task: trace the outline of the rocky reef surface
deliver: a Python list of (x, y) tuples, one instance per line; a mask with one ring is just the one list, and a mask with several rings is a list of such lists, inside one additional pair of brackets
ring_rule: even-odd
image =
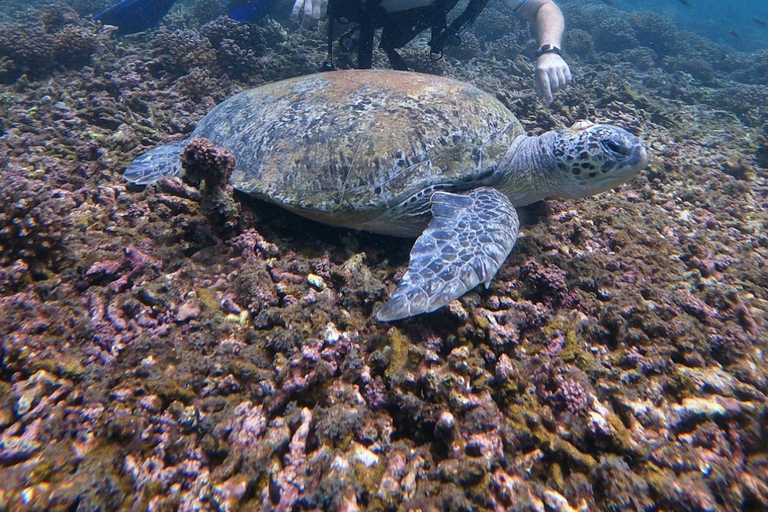
[[(768, 86), (768, 52), (741, 54), (681, 31), (656, 13), (625, 14), (604, 5), (565, 4), (570, 29), (565, 44), (576, 81), (547, 108), (532, 96), (534, 42), (528, 28), (490, 5), (460, 46), (433, 63), (417, 43), (403, 53), (417, 70), (452, 76), (495, 92), (533, 134), (588, 118), (620, 124), (647, 140), (653, 156), (649, 170), (622, 188), (591, 199), (539, 203), (523, 210), (523, 235), (489, 290), (476, 290), (438, 313), (390, 325), (372, 318), (401, 276), (412, 242), (320, 226), (231, 191), (225, 183), (191, 184), (171, 179), (143, 189), (126, 185), (120, 173), (134, 157), (161, 142), (182, 138), (213, 105), (245, 87), (315, 71), (323, 60), (324, 31), (302, 31), (285, 19), (246, 24), (226, 19), (217, 0), (178, 5), (157, 29), (124, 38), (84, 16), (86, 3), (46, 6), (0, 26), (0, 511), (269, 510), (760, 511), (768, 509), (768, 377), (766, 362), (768, 307)], [(202, 142), (184, 152), (189, 165), (226, 174), (232, 159)], [(350, 57), (338, 54), (337, 66), (350, 65)]]

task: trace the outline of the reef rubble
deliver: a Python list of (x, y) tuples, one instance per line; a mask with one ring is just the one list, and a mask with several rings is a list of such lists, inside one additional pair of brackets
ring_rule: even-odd
[[(280, 16), (249, 25), (222, 17), (218, 0), (176, 6), (158, 28), (122, 39), (84, 14), (99, 2), (41, 5), (24, 19), (0, 18), (0, 510), (115, 510), (271, 510), (758, 511), (768, 509), (768, 267), (768, 93), (765, 52), (742, 54), (681, 31), (657, 13), (637, 13), (629, 17), (606, 5), (566, 3), (571, 28), (565, 45), (576, 80), (549, 108), (537, 101), (531, 91), (535, 45), (528, 30), (490, 4), (460, 48), (431, 63), (417, 43), (402, 53), (418, 70), (456, 77), (496, 93), (533, 134), (583, 119), (616, 123), (645, 138), (652, 152), (650, 169), (612, 193), (577, 201), (548, 201), (523, 209), (522, 238), (488, 290), (475, 290), (438, 313), (390, 325), (373, 318), (403, 272), (412, 242), (321, 226), (232, 191), (225, 183), (232, 157), (201, 140), (185, 150), (185, 166), (221, 173), (201, 184), (172, 179), (141, 189), (120, 179), (126, 164), (149, 147), (185, 137), (212, 106), (241, 89), (315, 71), (324, 59), (324, 30), (304, 31)], [(337, 66), (351, 65), (347, 55), (338, 54)]]

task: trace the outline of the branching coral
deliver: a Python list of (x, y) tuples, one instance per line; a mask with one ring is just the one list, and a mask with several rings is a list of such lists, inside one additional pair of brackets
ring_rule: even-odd
[(228, 150), (216, 147), (207, 139), (200, 138), (194, 140), (187, 145), (182, 154), (182, 163), (186, 172), (186, 179), (197, 185), (202, 181), (206, 181), (206, 188), (213, 188), (226, 186), (235, 164), (235, 158)]
[(201, 34), (208, 39), (215, 49), (219, 64), (229, 75), (235, 77), (246, 76), (258, 69), (258, 59), (268, 51), (268, 45), (258, 26), (239, 22), (227, 17), (220, 17), (201, 28)]
[(646, 71), (654, 69), (656, 66), (655, 62), (656, 56), (655, 52), (649, 48), (643, 46), (634, 48), (622, 52), (623, 59), (633, 64), (638, 69), (642, 71)]
[(3, 181), (3, 185), (0, 189), (0, 265), (5, 266), (17, 260), (22, 260), (32, 267), (39, 263), (46, 265), (54, 264), (62, 258), (64, 247), (64, 239), (72, 224), (68, 214), (72, 204), (65, 192), (47, 189), (39, 182), (30, 180), (12, 172), (6, 172)]
[(216, 53), (209, 40), (195, 30), (170, 30), (166, 28), (161, 28), (149, 47), (153, 59), (147, 66), (156, 74), (169, 73), (176, 76), (184, 75), (194, 68), (206, 68), (214, 70), (218, 69)]
[(591, 34), (597, 50), (603, 52), (618, 52), (639, 45), (633, 28), (623, 11), (605, 6), (596, 6), (592, 5), (576, 9), (566, 8), (565, 13), (570, 27), (583, 30)]
[(584, 58), (592, 58), (596, 57), (594, 40), (593, 39), (589, 32), (579, 29), (573, 29), (566, 32), (564, 46), (567, 50), (568, 54), (572, 54)]
[(88, 64), (101, 39), (108, 36), (98, 32), (96, 24), (80, 20), (76, 12), (65, 5), (58, 4), (46, 7), (36, 21), (0, 25), (0, 53), (4, 58), (0, 63), (0, 82), (10, 82), (25, 74), (33, 78), (43, 77), (52, 72), (57, 66), (72, 67), (82, 66)]
[(635, 36), (641, 45), (646, 46), (658, 53), (662, 55), (670, 54), (677, 46), (677, 29), (672, 21), (668, 18), (654, 12), (649, 11), (633, 12), (629, 17), (629, 22), (633, 29)]
[(225, 16), (227, 13), (225, 3), (221, 0), (200, 0), (195, 2), (191, 9), (194, 17), (201, 23), (206, 23), (215, 19), (220, 16)]
[(689, 74), (698, 80), (707, 83), (711, 83), (715, 77), (715, 72), (711, 63), (706, 59), (699, 57), (676, 57), (665, 59), (665, 67), (671, 71), (681, 71)]
[[(679, 32), (669, 53), (647, 42), (645, 31), (664, 22), (623, 14), (638, 41), (625, 48), (595, 45), (597, 19), (620, 16), (616, 10), (563, 0), (571, 30), (564, 46), (576, 80), (551, 107), (538, 103), (532, 90), (534, 42), (527, 24), (510, 31), (506, 17), (489, 8), (472, 30), (477, 42), (460, 49), (478, 58), (428, 62), (423, 39), (404, 54), (411, 62), (496, 92), (533, 134), (583, 118), (615, 122), (645, 136), (652, 154), (652, 168), (627, 187), (584, 201), (551, 201), (522, 210), (526, 232), (489, 290), (472, 293), (441, 312), (386, 326), (372, 316), (394, 286), (392, 265), (405, 267), (410, 242), (322, 227), (241, 195), (242, 209), (224, 182), (232, 161), (222, 150), (199, 142), (187, 148), (187, 171), (207, 181), (198, 190), (175, 178), (144, 189), (127, 186), (118, 174), (130, 160), (171, 132), (178, 141), (214, 103), (247, 86), (314, 71), (323, 58), (323, 31), (301, 31), (269, 21), (256, 26), (222, 19), (198, 29), (203, 18), (182, 11), (215, 7), (222, 0), (183, 0), (161, 29), (126, 38), (117, 46), (99, 44), (90, 68), (75, 70), (53, 40), (87, 26), (62, 9), (16, 24), (50, 46), (15, 49), (29, 60), (57, 54), (59, 61), (0, 93), (0, 367), (0, 422), (7, 461), (0, 491), (9, 509), (117, 509), (121, 500), (151, 510), (286, 508), (360, 510), (411, 508), (443, 510), (713, 510), (766, 509), (768, 498), (763, 420), (768, 383), (764, 354), (768, 277), (764, 171), (768, 158), (766, 52), (743, 56)], [(716, 79), (706, 86), (675, 66), (689, 58), (710, 62)], [(14, 56), (2, 53), (0, 75), (25, 73)], [(110, 0), (73, 0), (96, 9)], [(73, 61), (88, 57), (72, 42)], [(69, 210), (78, 232), (69, 236)]]
[(232, 198), (232, 188), (229, 184), (229, 179), (235, 165), (235, 158), (228, 150), (214, 146), (208, 139), (198, 138), (189, 143), (182, 153), (182, 164), (186, 173), (185, 179), (198, 186), (203, 180), (205, 184), (202, 190), (201, 205), (205, 213), (216, 227), (223, 225), (228, 229), (232, 229), (237, 223), (237, 217), (240, 211), (239, 205)]

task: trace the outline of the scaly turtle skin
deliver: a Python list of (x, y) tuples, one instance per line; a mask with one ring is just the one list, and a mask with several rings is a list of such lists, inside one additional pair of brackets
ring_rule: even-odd
[(537, 137), (526, 137), (517, 118), (494, 97), (469, 84), (436, 76), (384, 70), (354, 70), (323, 73), (277, 82), (237, 94), (214, 108), (185, 141), (161, 146), (137, 158), (125, 172), (125, 179), (138, 184), (150, 184), (162, 177), (181, 175), (179, 155), (191, 138), (204, 137), (232, 152), (238, 161), (230, 183), (239, 190), (323, 223), (398, 236), (417, 237), (406, 273), (389, 302), (376, 314), (380, 320), (390, 321), (436, 310), (483, 282), (487, 287), (514, 245), (519, 225), (515, 208), (549, 197), (576, 198), (607, 190), (628, 179), (647, 165), (647, 152), (641, 140), (618, 127), (577, 123), (572, 129), (549, 132)]

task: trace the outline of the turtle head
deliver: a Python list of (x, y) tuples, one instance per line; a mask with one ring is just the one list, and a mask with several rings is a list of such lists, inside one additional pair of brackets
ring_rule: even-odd
[(555, 196), (563, 198), (571, 198), (584, 197), (608, 190), (625, 182), (647, 166), (648, 156), (645, 144), (637, 137), (625, 130), (615, 126), (594, 124), (580, 120), (569, 129), (551, 132), (551, 155), (555, 162), (551, 183), (556, 191)]

